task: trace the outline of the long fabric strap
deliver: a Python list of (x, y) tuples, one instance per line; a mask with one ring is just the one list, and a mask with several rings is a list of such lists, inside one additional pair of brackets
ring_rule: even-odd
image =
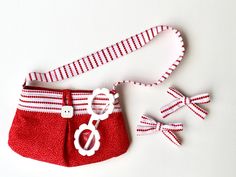
[(71, 63), (67, 64), (45, 73), (35, 72), (30, 72), (26, 78), (26, 82), (36, 81), (45, 82), (55, 82), (67, 79), (75, 76), (80, 75), (86, 72), (94, 69), (127, 54), (131, 53), (144, 46), (157, 36), (160, 33), (167, 30), (173, 30), (180, 42), (180, 51), (177, 56), (173, 63), (161, 76), (156, 82), (152, 83), (145, 83), (127, 80), (116, 82), (113, 86), (114, 91), (118, 85), (125, 83), (129, 83), (135, 85), (147, 86), (152, 87), (152, 86), (161, 84), (165, 80), (166, 80), (179, 64), (183, 58), (185, 50), (183, 40), (179, 31), (173, 27), (160, 25), (162, 26), (157, 26), (153, 27), (131, 37), (116, 43), (91, 54), (81, 58)]

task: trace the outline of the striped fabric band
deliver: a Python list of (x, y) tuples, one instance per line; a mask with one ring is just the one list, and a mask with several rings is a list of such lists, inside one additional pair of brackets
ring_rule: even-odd
[[(28, 111), (36, 112), (55, 113), (61, 113), (61, 111), (63, 104), (62, 102), (63, 98), (63, 91), (33, 90), (27, 89), (23, 89), (20, 97), (20, 101), (18, 105), (18, 109)], [(72, 102), (74, 109), (74, 114), (87, 114), (87, 104), (88, 106), (87, 100), (90, 95), (92, 95), (92, 92), (85, 91), (85, 92), (81, 91), (75, 92), (77, 91), (73, 91), (71, 94), (72, 98)], [(98, 95), (94, 100), (92, 104), (92, 109), (93, 107), (94, 112), (100, 112), (108, 102), (108, 98), (105, 97), (105, 95)], [(117, 100), (114, 104), (114, 108), (113, 113), (117, 112), (121, 112), (121, 108)]]
[(181, 49), (173, 63), (166, 71), (156, 82), (147, 84), (148, 83), (134, 82), (136, 81), (125, 80), (117, 82), (113, 85), (113, 89), (115, 90), (117, 86), (123, 83), (128, 83), (136, 85), (148, 86), (152, 86), (157, 85), (161, 83), (168, 78), (173, 71), (174, 71), (181, 61), (184, 55), (185, 50), (183, 40), (179, 31), (169, 26), (165, 26), (161, 25), (162, 26), (156, 26), (142, 32), (131, 37), (116, 43), (110, 46), (105, 48), (86, 56), (79, 59), (73, 62), (60, 67), (45, 73), (35, 72), (30, 72), (26, 78), (26, 82), (36, 81), (45, 82), (54, 82), (59, 81), (79, 75), (96, 68), (102, 65), (114, 60), (118, 58), (134, 51), (142, 47), (148, 43), (153, 39), (160, 33), (167, 30), (171, 30), (175, 32), (181, 45), (180, 47)]

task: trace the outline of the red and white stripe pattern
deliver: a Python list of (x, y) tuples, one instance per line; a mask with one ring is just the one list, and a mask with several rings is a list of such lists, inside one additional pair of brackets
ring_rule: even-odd
[[(36, 112), (55, 113), (61, 114), (61, 109), (63, 105), (63, 91), (55, 91), (41, 90), (37, 90), (23, 89), (20, 97), (20, 101), (18, 105), (18, 109), (28, 111)], [(87, 92), (79, 91), (74, 91), (71, 93), (72, 99), (72, 105), (74, 109), (74, 114), (88, 114), (87, 111), (87, 104), (88, 106), (87, 100), (90, 95), (92, 95), (92, 90), (91, 92), (85, 91)], [(92, 107), (95, 112), (97, 112), (101, 111), (108, 102), (110, 100), (103, 95), (98, 95), (94, 100), (92, 104)], [(114, 108), (113, 112), (121, 112), (121, 108), (120, 105), (117, 100), (114, 104)]]
[(198, 104), (205, 104), (210, 102), (210, 97), (208, 93), (200, 94), (195, 96), (189, 97), (187, 97), (177, 90), (178, 89), (173, 88), (169, 88), (167, 92), (168, 93), (175, 98), (176, 98), (174, 101), (166, 105), (161, 108), (161, 112), (163, 116), (163, 118), (165, 118), (169, 115), (181, 108), (185, 106), (186, 106), (192, 111), (199, 117), (203, 119), (208, 115), (208, 112), (202, 108), (197, 105)]
[(174, 123), (164, 124), (153, 119), (147, 116), (143, 115), (144, 116), (141, 116), (139, 124), (137, 126), (137, 135), (144, 135), (151, 134), (159, 132), (163, 132), (161, 133), (166, 137), (173, 143), (178, 146), (181, 145), (180, 139), (173, 133), (175, 132), (184, 130), (183, 129), (183, 124), (181, 123)]
[(26, 82), (36, 81), (47, 82), (54, 82), (62, 80), (79, 75), (91, 70), (100, 66), (116, 59), (122, 56), (132, 52), (142, 47), (148, 43), (153, 39), (160, 33), (167, 30), (173, 30), (180, 42), (180, 51), (177, 55), (173, 63), (166, 71), (158, 80), (158, 81), (150, 84), (133, 81), (125, 80), (117, 82), (113, 85), (114, 91), (118, 85), (124, 83), (130, 83), (136, 85), (149, 86), (153, 86), (157, 85), (161, 83), (168, 78), (173, 71), (174, 71), (181, 61), (184, 55), (185, 50), (183, 40), (179, 31), (169, 26), (160, 25), (162, 26), (156, 26), (128, 38), (103, 49), (81, 58), (73, 62), (60, 67), (45, 73), (35, 72), (30, 72), (26, 78)]

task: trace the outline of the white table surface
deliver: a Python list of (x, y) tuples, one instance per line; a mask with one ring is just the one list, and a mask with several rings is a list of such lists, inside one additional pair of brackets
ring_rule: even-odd
[[(99, 177), (142, 176), (179, 177), (236, 177), (236, 137), (235, 68), (236, 13), (235, 9), (236, 3), (232, 0), (134, 0), (81, 0), (61, 1), (43, 0), (39, 1), (25, 0), (11, 0), (9, 1), (0, 1), (0, 59), (1, 63), (0, 76), (0, 118), (0, 177), (49, 177), (53, 176), (62, 177), (88, 176)], [(10, 149), (7, 144), (9, 129), (11, 125), (25, 75), (31, 71), (46, 71), (72, 61), (77, 58), (111, 44), (148, 28), (160, 24), (167, 24), (175, 27), (183, 32), (187, 48), (187, 52), (183, 62), (169, 79), (158, 88), (149, 88), (126, 86), (122, 87), (121, 101), (129, 126), (132, 143), (127, 153), (119, 157), (100, 163), (73, 168), (66, 168), (21, 157)], [(170, 62), (169, 58), (173, 53), (173, 46), (171, 35), (163, 34), (153, 43), (121, 60), (112, 63), (76, 78), (54, 85), (59, 88), (69, 88), (92, 89), (99, 87), (110, 87), (116, 81), (122, 79), (129, 79), (154, 81)], [(142, 137), (136, 137), (135, 129), (138, 119), (144, 112), (156, 117), (160, 117), (159, 108), (173, 99), (165, 92), (169, 86), (176, 86), (189, 95), (205, 92), (210, 92), (213, 102), (204, 106), (210, 113), (206, 120), (202, 121), (186, 108), (179, 111), (164, 122), (183, 122), (185, 126), (180, 135), (183, 139), (183, 145), (177, 148), (159, 134)]]

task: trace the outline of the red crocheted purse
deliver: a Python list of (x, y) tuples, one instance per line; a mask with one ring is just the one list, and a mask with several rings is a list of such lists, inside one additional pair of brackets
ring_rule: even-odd
[[(16, 152), (22, 156), (42, 161), (69, 167), (93, 163), (101, 161), (118, 156), (126, 152), (129, 146), (129, 140), (117, 94), (116, 88), (119, 84), (128, 83), (146, 86), (153, 86), (161, 84), (172, 73), (183, 58), (184, 52), (183, 41), (179, 31), (169, 26), (156, 26), (108, 47), (98, 51), (66, 65), (45, 73), (31, 72), (26, 78), (26, 83), (23, 87), (19, 102), (9, 135), (9, 146)], [(148, 84), (127, 80), (115, 83), (112, 90), (104, 89), (97, 89), (93, 91), (83, 90), (62, 90), (37, 87), (30, 86), (32, 81), (47, 82), (55, 82), (79, 75), (109, 62), (134, 51), (142, 47), (153, 39), (161, 32), (166, 30), (172, 30), (176, 35), (181, 45), (181, 49), (175, 61), (159, 79), (156, 83)]]

